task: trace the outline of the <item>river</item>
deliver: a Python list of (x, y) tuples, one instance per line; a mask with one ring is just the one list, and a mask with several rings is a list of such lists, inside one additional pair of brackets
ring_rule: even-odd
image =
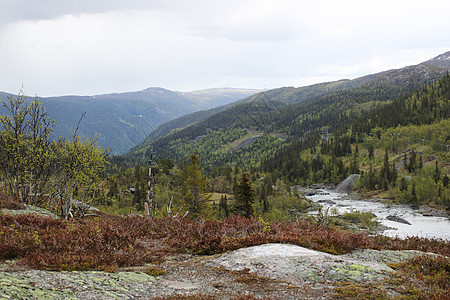
[[(380, 202), (364, 200), (354, 200), (349, 198), (347, 194), (334, 192), (329, 190), (317, 190), (317, 194), (306, 197), (317, 203), (318, 202), (326, 209), (330, 206), (329, 213), (335, 207), (340, 215), (353, 209), (363, 212), (371, 212), (377, 216), (377, 220), (383, 225), (393, 229), (384, 230), (383, 234), (388, 236), (404, 238), (408, 236), (417, 236), (431, 238), (437, 238), (450, 241), (450, 220), (444, 217), (430, 216), (425, 216), (419, 213), (407, 205), (386, 205)], [(401, 223), (385, 219), (389, 216), (397, 216), (408, 221), (411, 225)]]

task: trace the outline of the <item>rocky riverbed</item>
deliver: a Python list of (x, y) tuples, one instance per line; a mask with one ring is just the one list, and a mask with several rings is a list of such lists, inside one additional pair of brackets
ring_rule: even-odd
[(385, 264), (395, 262), (400, 262), (413, 256), (423, 254), (418, 251), (395, 251), (359, 250), (343, 255), (333, 255), (287, 244), (266, 244), (237, 250), (220, 255), (210, 256), (178, 255), (171, 257), (159, 267), (166, 273), (159, 276), (148, 275), (143, 271), (149, 266), (110, 273), (93, 271), (79, 272), (55, 272), (21, 269), (12, 262), (2, 264), (0, 268), (0, 299), (141, 299), (156, 298), (175, 299), (183, 295), (200, 295), (214, 299), (224, 299), (237, 298), (250, 295), (256, 298), (285, 299), (332, 299), (334, 284), (340, 282), (360, 282), (382, 280), (391, 269)]
[(307, 196), (308, 199), (323, 206), (323, 210), (332, 212), (333, 208), (339, 215), (356, 210), (362, 212), (369, 212), (375, 215), (383, 228), (379, 233), (389, 236), (397, 236), (401, 238), (405, 238), (409, 236), (416, 236), (428, 238), (434, 238), (450, 240), (450, 219), (447, 212), (427, 207), (422, 207), (416, 209), (404, 204), (391, 204), (382, 199), (366, 198), (354, 193), (349, 194), (336, 192), (328, 189), (316, 189), (308, 191)]

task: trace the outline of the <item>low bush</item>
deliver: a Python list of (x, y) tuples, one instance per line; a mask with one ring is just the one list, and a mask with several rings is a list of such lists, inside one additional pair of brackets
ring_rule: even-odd
[(345, 283), (337, 284), (335, 291), (334, 298), (341, 299), (391, 299), (393, 294), (397, 295), (395, 299), (447, 299), (450, 291), (450, 262), (448, 258), (440, 255), (428, 255), (414, 257), (402, 263), (390, 264), (391, 267), (395, 269), (395, 272), (391, 272), (384, 281), (360, 283)]
[(23, 209), (26, 207), (25, 206), (22, 201), (19, 200), (3, 193), (0, 193), (0, 209), (7, 209), (14, 210)]
[(33, 268), (49, 270), (94, 270), (92, 269), (111, 271), (118, 267), (139, 265), (149, 262), (161, 260), (160, 253), (150, 253), (148, 247), (140, 242), (139, 235), (129, 228), (126, 228), (119, 218), (97, 219), (74, 221), (55, 220), (50, 218), (28, 215), (12, 216), (0, 215), (0, 259), (9, 259), (18, 258), (20, 262)]
[(354, 224), (359, 224), (366, 228), (372, 228), (377, 227), (378, 223), (375, 219), (377, 218), (376, 217), (373, 213), (369, 212), (362, 212), (354, 210), (350, 211), (352, 212), (346, 212), (340, 217), (343, 219)]
[(391, 265), (396, 271), (396, 278), (403, 281), (420, 281), (426, 292), (444, 296), (450, 289), (450, 260), (446, 257), (438, 255), (423, 255), (421, 256), (414, 257), (405, 262)]
[[(335, 229), (308, 221), (293, 222), (279, 221), (268, 224), (257, 219), (234, 216), (221, 221), (214, 220), (198, 221), (186, 218), (155, 218), (149, 219), (138, 216), (129, 217), (105, 216), (98, 218), (68, 221), (30, 215), (9, 216), (0, 214), (0, 260), (14, 259), (33, 268), (51, 270), (101, 270), (112, 271), (120, 267), (143, 265), (150, 262), (162, 261), (167, 253), (184, 252), (199, 254), (213, 254), (266, 243), (288, 243), (334, 254), (341, 254), (360, 248), (404, 250), (402, 249), (413, 249), (450, 256), (449, 243), (441, 240), (418, 238), (399, 239), (380, 236), (374, 236)], [(270, 230), (265, 229), (270, 225)]]

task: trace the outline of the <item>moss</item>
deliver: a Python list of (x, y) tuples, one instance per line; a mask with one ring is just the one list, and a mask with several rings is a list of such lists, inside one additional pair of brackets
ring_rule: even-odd
[[(34, 277), (42, 277), (41, 271), (28, 271), (23, 273), (12, 273), (0, 272), (0, 299), (6, 298), (21, 299), (78, 299), (82, 298), (79, 294), (80, 290), (84, 291), (89, 290), (100, 298), (117, 299), (130, 298), (133, 294), (133, 287), (137, 284), (151, 282), (155, 281), (155, 277), (139, 272), (119, 272), (115, 273), (95, 272), (46, 272), (48, 279), (44, 287), (36, 285)], [(51, 280), (57, 276), (58, 280)]]
[(142, 272), (148, 275), (155, 276), (160, 276), (165, 274), (166, 272), (166, 271), (154, 266), (150, 266), (144, 271)]
[(32, 286), (25, 278), (20, 277), (7, 273), (0, 273), (0, 298), (27, 299), (78, 299), (73, 296), (73, 292), (69, 292), (64, 290), (46, 289), (41, 288)]
[[(302, 268), (300, 268), (293, 274), (294, 276), (292, 277), (297, 278), (305, 281), (309, 281), (322, 282), (323, 280), (323, 278), (314, 270)], [(288, 279), (290, 278), (286, 278), (284, 279)]]
[(334, 273), (334, 277), (338, 277), (335, 279), (341, 279), (348, 280), (353, 282), (357, 281), (361, 281), (373, 278), (376, 272), (376, 270), (367, 266), (362, 265), (358, 264), (351, 264), (345, 266), (341, 268), (336, 268), (332, 274)]

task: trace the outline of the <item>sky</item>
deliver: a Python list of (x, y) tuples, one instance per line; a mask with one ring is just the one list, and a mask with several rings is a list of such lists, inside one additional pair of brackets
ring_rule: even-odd
[(6, 0), (0, 0), (0, 91), (16, 93), (23, 87), (25, 94), (43, 97), (65, 95), (94, 95), (116, 92), (136, 91), (151, 87), (161, 87), (177, 91), (187, 91), (224, 87), (268, 89), (286, 86), (296, 87), (345, 78), (349, 79), (386, 70), (419, 63), (450, 50), (450, 1), (445, 0), (251, 0)]

